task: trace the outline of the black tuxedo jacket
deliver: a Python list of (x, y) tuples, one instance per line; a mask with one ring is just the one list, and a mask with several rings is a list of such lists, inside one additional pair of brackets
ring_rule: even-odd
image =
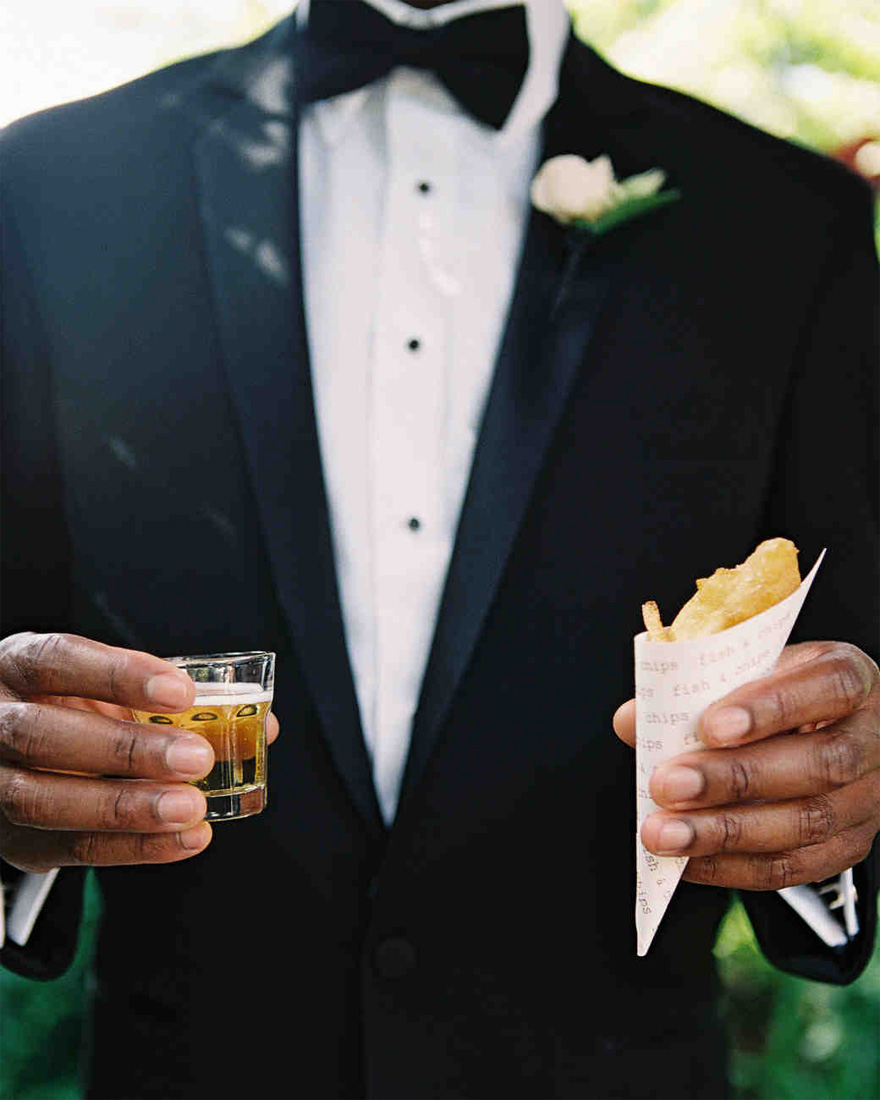
[[(298, 248), (295, 35), (289, 21), (247, 47), (185, 62), (110, 93), (14, 124), (3, 138), (5, 629), (64, 629), (162, 654), (267, 647), (279, 651), (276, 707), (284, 733), (271, 753), (270, 806), (262, 816), (219, 828), (207, 853), (178, 865), (103, 870), (93, 1097), (379, 1097), (720, 1096), (724, 1090), (712, 948), (727, 893), (682, 884), (646, 959), (634, 955), (634, 759), (609, 729), (614, 708), (633, 693), (632, 642), (646, 596), (670, 610), (690, 594), (695, 576), (742, 559), (764, 535), (793, 537), (808, 567), (823, 545), (830, 552), (802, 616), (801, 637), (841, 637), (876, 651), (876, 273), (867, 193), (841, 169), (678, 94), (623, 78), (574, 40), (565, 55), (559, 100), (546, 122), (545, 153), (610, 154), (621, 177), (659, 165), (683, 198), (593, 244), (533, 212), (471, 476), (414, 727), (397, 822), (386, 831), (378, 813), (345, 649), (309, 379)], [(780, 966), (833, 982), (856, 977), (869, 954), (874, 923), (868, 867), (860, 868), (862, 937), (839, 955), (824, 949), (774, 895), (749, 903), (766, 951)], [(24, 973), (55, 974), (69, 955), (80, 873), (64, 870), (29, 947), (4, 957)]]

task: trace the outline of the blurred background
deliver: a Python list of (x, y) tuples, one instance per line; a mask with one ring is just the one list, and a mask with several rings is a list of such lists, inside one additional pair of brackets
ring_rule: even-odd
[[(579, 33), (625, 73), (686, 91), (787, 140), (809, 145), (847, 164), (880, 191), (880, 0), (568, 0)], [(0, 0), (0, 125), (47, 106), (98, 92), (183, 57), (248, 40), (291, 11), (292, 0)], [(739, 1100), (879, 1100), (880, 1084), (880, 950), (861, 979), (845, 990), (787, 977), (763, 962), (741, 907), (733, 905), (715, 947), (726, 990), (725, 1011), (732, 1042), (732, 1081)], [(91, 882), (77, 962), (66, 976), (53, 983), (34, 983), (0, 971), (0, 1096), (5, 1100), (78, 1100), (82, 1095), (81, 1069), (87, 1049), (91, 984), (90, 963), (101, 900)]]

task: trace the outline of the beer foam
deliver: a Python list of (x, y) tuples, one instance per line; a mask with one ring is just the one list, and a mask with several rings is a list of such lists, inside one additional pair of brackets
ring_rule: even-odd
[(237, 705), (246, 705), (263, 703), (272, 701), (273, 693), (256, 685), (239, 683), (220, 683), (204, 684), (197, 684), (197, 693), (192, 706), (228, 705), (233, 703)]

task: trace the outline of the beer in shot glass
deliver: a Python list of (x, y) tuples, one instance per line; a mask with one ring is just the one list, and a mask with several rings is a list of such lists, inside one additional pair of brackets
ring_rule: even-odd
[(132, 712), (136, 721), (158, 725), (170, 725), (200, 734), (211, 744), (215, 755), (215, 765), (205, 778), (194, 783), (205, 795), (208, 809), (204, 819), (211, 821), (230, 820), (259, 813), (267, 803), (266, 779), (267, 775), (266, 727), (273, 694), (275, 654), (270, 652), (249, 652), (168, 658), (170, 663), (186, 672), (197, 686), (193, 706), (178, 714), (159, 714), (138, 710)]

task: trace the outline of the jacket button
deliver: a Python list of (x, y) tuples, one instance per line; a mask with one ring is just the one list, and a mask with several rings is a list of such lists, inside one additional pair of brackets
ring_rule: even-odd
[(399, 937), (390, 937), (381, 942), (375, 949), (373, 961), (376, 972), (380, 977), (391, 980), (403, 978), (415, 968), (416, 962), (416, 952), (414, 946), (406, 939)]

